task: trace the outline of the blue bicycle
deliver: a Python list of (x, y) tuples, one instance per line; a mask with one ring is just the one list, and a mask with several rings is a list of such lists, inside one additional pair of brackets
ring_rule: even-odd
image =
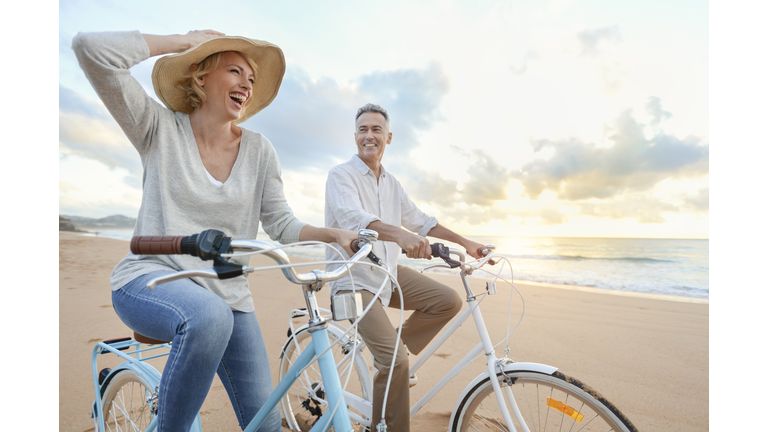
[[(309, 320), (311, 340), (271, 394), (266, 403), (244, 430), (250, 432), (258, 428), (308, 366), (318, 367), (321, 376), (322, 386), (328, 405), (324, 415), (312, 427), (311, 431), (326, 431), (332, 426), (337, 431), (351, 431), (352, 427), (342, 387), (327, 330), (328, 320), (322, 316), (315, 295), (326, 283), (344, 277), (354, 265), (371, 254), (373, 242), (377, 241), (378, 233), (370, 230), (359, 230), (359, 239), (354, 242), (352, 249), (358, 251), (344, 266), (333, 272), (317, 270), (302, 274), (296, 273), (286, 254), (280, 249), (262, 241), (233, 239), (216, 230), (208, 230), (192, 236), (146, 236), (134, 237), (131, 242), (131, 252), (138, 254), (186, 254), (214, 260), (213, 267), (179, 272), (154, 279), (148, 283), (148, 290), (168, 281), (189, 277), (230, 278), (260, 270), (279, 268), (287, 279), (302, 286)], [(92, 412), (97, 431), (154, 431), (157, 423), (157, 401), (161, 374), (146, 361), (167, 356), (170, 350), (170, 342), (150, 339), (134, 333), (134, 337), (110, 340), (98, 343), (93, 350), (92, 363), (95, 397)], [(333, 320), (346, 320), (359, 317), (362, 309), (358, 296), (334, 296), (332, 300)], [(274, 267), (256, 268), (232, 264), (230, 258), (262, 253), (279, 263)], [(113, 354), (125, 361), (113, 369), (97, 369), (97, 359), (103, 354)], [(191, 431), (202, 431), (198, 414)]]

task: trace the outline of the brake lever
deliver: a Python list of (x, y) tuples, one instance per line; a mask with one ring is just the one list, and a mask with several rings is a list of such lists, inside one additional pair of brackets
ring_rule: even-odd
[(154, 289), (157, 285), (179, 279), (198, 276), (201, 277), (218, 278), (218, 274), (214, 268), (202, 268), (200, 269), (181, 271), (167, 275), (162, 276), (155, 278), (148, 282), (147, 287), (150, 290)]
[(462, 263), (451, 258), (449, 248), (441, 243), (435, 243), (431, 245), (432, 249), (432, 254), (434, 257), (441, 258), (451, 269), (454, 268), (460, 267)]
[(150, 290), (154, 289), (157, 285), (179, 279), (193, 277), (202, 277), (215, 278), (221, 280), (229, 279), (245, 274), (246, 267), (235, 264), (224, 260), (220, 257), (216, 257), (214, 261), (213, 267), (181, 271), (168, 275), (157, 277), (148, 282), (147, 287)]
[(444, 268), (453, 268), (449, 265), (445, 263), (439, 263), (437, 264), (433, 264), (425, 267), (420, 270), (421, 274), (422, 273), (426, 270), (433, 268), (441, 267)]
[[(383, 267), (385, 264), (383, 260), (382, 260), (376, 255), (372, 251), (366, 256), (369, 260), (378, 265)], [(356, 253), (360, 248), (364, 240), (356, 239), (351, 243), (350, 248)]]

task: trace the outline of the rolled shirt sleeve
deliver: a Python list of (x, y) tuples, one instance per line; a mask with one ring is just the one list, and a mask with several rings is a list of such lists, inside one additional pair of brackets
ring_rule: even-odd
[(399, 189), (401, 212), (401, 225), (410, 231), (418, 234), (422, 236), (426, 236), (432, 228), (436, 226), (438, 222), (436, 218), (428, 215), (423, 212), (411, 201), (399, 182), (395, 180)]

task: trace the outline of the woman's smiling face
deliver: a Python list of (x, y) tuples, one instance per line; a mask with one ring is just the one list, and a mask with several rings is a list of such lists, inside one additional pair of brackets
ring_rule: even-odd
[(241, 54), (236, 52), (224, 52), (216, 69), (200, 78), (200, 84), (205, 92), (206, 99), (201, 106), (207, 109), (213, 108), (217, 112), (225, 112), (231, 120), (238, 120), (245, 105), (251, 98), (255, 76), (249, 64)]

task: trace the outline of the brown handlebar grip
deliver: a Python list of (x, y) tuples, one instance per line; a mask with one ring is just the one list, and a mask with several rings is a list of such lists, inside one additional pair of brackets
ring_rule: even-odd
[[(483, 257), (488, 255), (489, 252), (490, 254), (490, 250), (485, 247), (481, 247), (477, 249), (477, 251), (478, 255), (483, 256)], [(487, 262), (492, 266), (499, 262), (493, 259), (492, 259)]]
[(159, 255), (182, 254), (181, 247), (183, 236), (136, 236), (132, 238), (130, 245), (130, 249), (133, 254), (142, 255)]

